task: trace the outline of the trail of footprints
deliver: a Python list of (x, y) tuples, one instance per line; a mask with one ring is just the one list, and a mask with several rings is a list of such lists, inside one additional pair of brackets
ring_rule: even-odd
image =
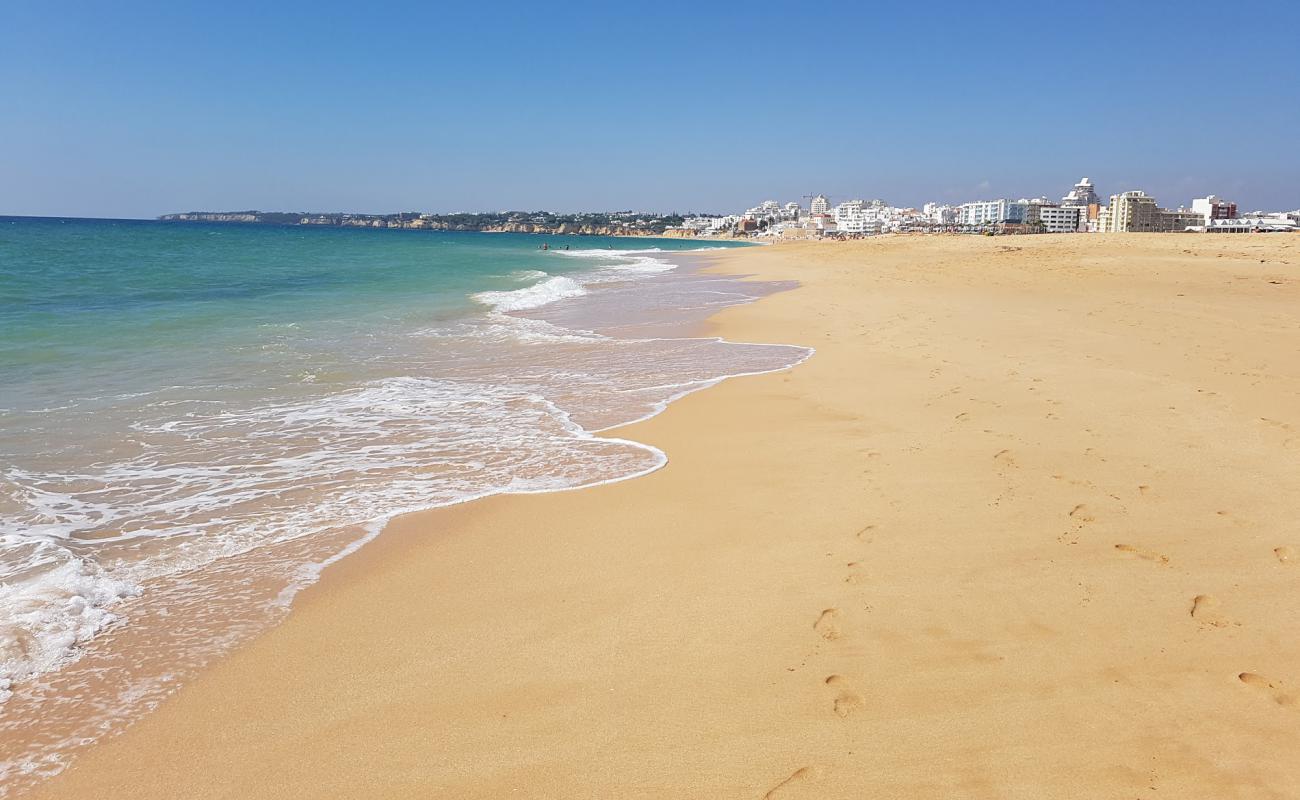
[[(823, 683), (834, 690), (831, 707), (835, 715), (843, 719), (866, 707), (866, 702), (862, 695), (853, 690), (848, 680), (840, 674), (831, 674), (824, 679)], [(837, 607), (822, 609), (812, 627), (825, 641), (834, 641), (840, 639), (843, 635), (840, 623), (841, 612)], [(865, 583), (867, 578), (863, 561), (851, 561), (846, 564), (848, 571), (842, 582), (855, 586)], [(867, 524), (854, 534), (855, 539), (865, 544), (872, 544), (877, 527), (875, 524)]]
[[(1189, 608), (1189, 616), (1197, 622), (1209, 628), (1219, 628), (1242, 625), (1225, 616), (1221, 609), (1221, 601), (1209, 593), (1193, 596)], [(1289, 708), (1300, 708), (1300, 692), (1287, 690), (1282, 683), (1251, 672), (1242, 672), (1237, 676), (1241, 683), (1269, 696), (1277, 705)], [(1132, 545), (1122, 543), (1113, 545), (1116, 551), (1167, 567), (1170, 562), (1169, 556)], [(1274, 548), (1272, 552), (1277, 561), (1284, 566), (1293, 566), (1300, 562), (1300, 553), (1292, 546), (1285, 545)], [(1146, 496), (1151, 488), (1145, 484), (1138, 487), (1140, 494)], [(1085, 506), (1079, 505), (1071, 513), (1072, 517)]]
[[(822, 683), (833, 691), (831, 709), (838, 718), (845, 719), (866, 708), (866, 701), (841, 674), (835, 673), (826, 677)], [(1270, 680), (1256, 673), (1244, 672), (1237, 677), (1241, 683), (1268, 695), (1278, 705), (1289, 708), (1300, 708), (1300, 693), (1286, 690), (1280, 682)], [(1241, 624), (1225, 618), (1220, 609), (1220, 601), (1212, 595), (1204, 594), (1193, 597), (1188, 615), (1203, 625), (1214, 628)], [(833, 642), (842, 638), (841, 611), (836, 606), (822, 609), (811, 627), (824, 641)], [(762, 800), (776, 800), (788, 794), (786, 790), (809, 779), (813, 774), (812, 767), (805, 766), (797, 769), (766, 792)], [(1170, 556), (1126, 543), (1118, 543), (1113, 546), (1116, 552), (1162, 566), (1170, 565)], [(862, 561), (853, 561), (845, 565), (850, 569), (843, 582), (854, 586), (866, 581)], [(1299, 561), (1296, 549), (1290, 546), (1279, 546), (1272, 551), (1278, 562), (1284, 565), (1294, 565)], [(1068, 514), (1081, 527), (1096, 520), (1085, 504), (1077, 504)], [(854, 533), (854, 538), (865, 544), (873, 543), (877, 526), (869, 523)], [(1010, 450), (1002, 450), (994, 455), (994, 460), (1003, 468), (1018, 466)], [(1138, 486), (1139, 495), (1147, 495), (1151, 488), (1145, 484)]]

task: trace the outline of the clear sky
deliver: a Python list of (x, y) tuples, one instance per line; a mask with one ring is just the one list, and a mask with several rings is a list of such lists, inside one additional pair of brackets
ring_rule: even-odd
[(1300, 207), (1300, 3), (1162, 2), (844, 2), (720, 3), (176, 2), (5, 0), (0, 6), (0, 214), (146, 217), (182, 210), (459, 211), (527, 209), (741, 210), (767, 197), (784, 201), (818, 191), (838, 199), (879, 197), (896, 204), (1062, 194), (1088, 174), (1103, 194), (1141, 187), (1170, 207), (1213, 192), (1251, 209)]

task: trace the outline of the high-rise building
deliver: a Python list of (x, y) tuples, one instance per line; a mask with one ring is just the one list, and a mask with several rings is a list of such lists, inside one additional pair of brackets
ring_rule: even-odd
[(1084, 176), (1062, 200), (1062, 206), (1087, 206), (1092, 204), (1101, 203), (1089, 178)]
[(816, 195), (811, 201), (810, 214), (826, 214), (829, 210), (829, 200), (823, 195)]
[(1159, 208), (1153, 198), (1140, 191), (1129, 191), (1118, 195), (1112, 195), (1109, 210), (1103, 209), (1103, 224), (1098, 227), (1101, 232), (1179, 232), (1205, 223), (1199, 212), (1184, 209), (1170, 210)]
[(1157, 207), (1155, 199), (1138, 190), (1134, 190), (1111, 196), (1109, 212), (1103, 232), (1150, 232), (1158, 230), (1156, 218)]

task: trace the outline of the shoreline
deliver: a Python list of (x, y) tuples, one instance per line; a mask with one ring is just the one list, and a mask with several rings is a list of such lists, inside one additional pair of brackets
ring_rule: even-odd
[[(65, 668), (19, 684), (17, 698), (0, 709), (11, 715), (0, 739), (0, 796), (28, 791), (31, 774), (54, 774), (106, 730), (115, 736), (203, 670), (281, 621), (295, 594), (315, 582), (321, 572), (371, 542), (395, 515), (451, 506), (509, 491), (509, 487), (486, 484), (478, 493), (449, 497), (435, 493), (407, 494), (404, 501), (375, 503), (372, 519), (302, 539), (309, 546), (258, 547), (249, 558), (229, 558), (203, 572), (191, 570), (155, 582), (147, 592), (152, 603), (134, 603), (125, 610), (126, 624), (116, 624), (100, 632), (102, 640), (65, 662)], [(636, 333), (642, 314), (632, 303), (619, 320), (631, 335), (611, 334), (609, 342), (626, 338), (649, 371), (657, 361), (640, 343), (681, 343), (702, 361), (679, 375), (681, 383), (661, 383), (624, 410), (584, 420), (580, 415), (589, 406), (576, 396), (553, 406), (556, 421), (569, 432), (564, 440), (588, 442), (597, 450), (633, 452), (621, 470), (594, 461), (589, 470), (575, 471), (545, 488), (525, 482), (514, 484), (515, 494), (530, 494), (600, 485), (641, 476), (659, 468), (667, 458), (660, 449), (634, 441), (595, 435), (617, 420), (636, 421), (657, 414), (675, 399), (734, 375), (762, 374), (772, 368), (784, 368), (792, 357), (784, 348), (764, 348), (770, 357), (742, 358), (728, 365), (728, 344), (718, 337), (694, 338), (706, 310), (653, 321), (651, 336)], [(613, 263), (618, 286), (642, 286), (638, 295), (652, 300), (667, 285), (687, 293), (692, 280), (699, 281), (699, 250), (662, 243), (651, 256), (604, 257), (607, 250), (578, 250), (575, 255), (597, 258), (592, 264)], [(217, 609), (207, 618), (178, 609), (210, 574), (209, 586), (236, 585), (253, 580), (258, 564), (301, 562), (297, 568), (283, 574), (283, 587), (272, 585), (279, 572), (266, 580), (257, 604), (246, 591), (242, 607)], [(726, 302), (748, 302), (774, 288), (750, 288), (706, 278), (700, 309), (715, 306), (715, 289), (735, 298)], [(475, 319), (490, 320), (511, 296), (529, 292), (524, 289), (471, 296)], [(580, 304), (560, 313), (559, 324), (585, 330)], [(207, 622), (208, 633), (190, 633), (191, 648), (173, 648), (172, 631), (196, 631)], [(526, 313), (510, 324), (547, 326), (553, 323)], [(602, 266), (584, 267), (575, 273), (599, 284)], [(575, 368), (608, 369), (615, 364), (592, 353), (596, 360)], [(665, 381), (674, 381), (672, 369), (655, 375)], [(632, 261), (635, 267), (628, 275), (616, 271)], [(440, 431), (430, 418), (424, 430)], [(212, 649), (203, 649), (212, 640), (225, 642)], [(652, 282), (639, 285), (647, 268)], [(125, 670), (113, 667), (124, 660), (132, 663)], [(84, 709), (105, 709), (101, 715)], [(310, 551), (311, 541), (323, 544)]]
[(95, 746), (30, 796), (367, 796), (428, 796), (633, 797), (1076, 796), (1080, 785), (1097, 794), (1252, 790), (1280, 798), (1300, 787), (1300, 771), (1287, 758), (1297, 722), (1298, 646), (1295, 528), (1296, 380), (1285, 359), (1300, 339), (1280, 303), (1296, 295), (1294, 241), (1207, 241), (1170, 234), (1066, 242), (944, 237), (742, 248), (708, 254), (719, 270), (803, 281), (802, 287), (715, 314), (708, 327), (729, 340), (812, 345), (819, 354), (796, 368), (712, 385), (645, 421), (604, 431), (667, 452), (669, 464), (643, 477), (571, 492), (500, 496), (400, 517), (299, 595), (288, 620), (214, 666), (122, 735)]

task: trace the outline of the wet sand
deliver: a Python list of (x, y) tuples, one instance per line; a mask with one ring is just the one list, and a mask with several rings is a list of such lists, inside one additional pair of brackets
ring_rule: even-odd
[(734, 379), (675, 403), (658, 418), (609, 433), (662, 447), (668, 467), (641, 479), (579, 491), (492, 499), (406, 517), (299, 597), (289, 621), (217, 665), (123, 735), (93, 747), (35, 797), (863, 798), (1298, 797), (1300, 789), (1300, 236), (1083, 235), (1022, 237), (886, 237), (858, 243), (794, 243), (717, 254), (716, 268), (802, 282), (802, 288), (718, 314), (712, 326), (729, 339), (815, 345), (818, 354), (790, 372)]

